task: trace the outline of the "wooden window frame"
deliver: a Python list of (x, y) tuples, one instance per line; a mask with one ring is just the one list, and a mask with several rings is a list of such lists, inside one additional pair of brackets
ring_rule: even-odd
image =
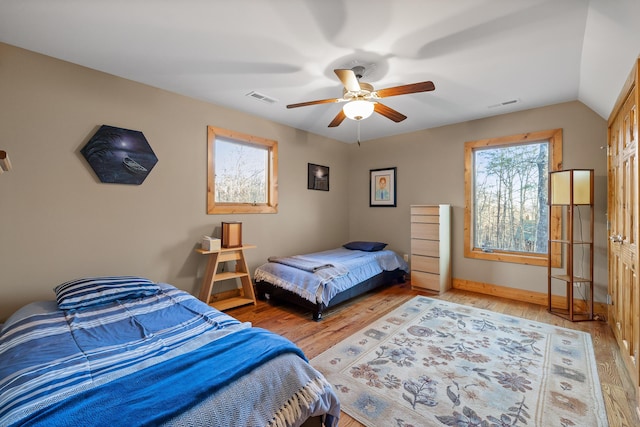
[[(474, 247), (473, 240), (473, 216), (474, 208), (473, 204), (475, 183), (474, 178), (473, 154), (475, 149), (533, 143), (537, 142), (548, 141), (549, 145), (549, 171), (555, 171), (562, 170), (562, 129), (548, 130), (465, 142), (465, 164), (464, 168), (465, 190), (464, 244), (464, 256), (468, 258), (525, 264), (539, 266), (548, 266), (548, 253), (540, 254), (506, 251), (494, 249), (491, 253), (478, 247)], [(549, 215), (551, 216), (549, 236), (556, 236), (560, 233), (561, 217), (555, 210), (550, 210)], [(561, 253), (553, 253), (551, 263), (555, 265), (561, 262)]]
[[(212, 126), (208, 126), (207, 149), (207, 214), (232, 214), (255, 213), (278, 213), (278, 145), (277, 141), (228, 130)], [(267, 203), (217, 203), (215, 200), (215, 142), (217, 136), (262, 148), (264, 148), (268, 151), (267, 192)]]

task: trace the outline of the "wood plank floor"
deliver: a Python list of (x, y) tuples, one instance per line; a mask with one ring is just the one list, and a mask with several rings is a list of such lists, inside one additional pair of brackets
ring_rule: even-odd
[[(419, 293), (411, 290), (409, 284), (405, 283), (369, 293), (327, 311), (320, 322), (312, 321), (310, 312), (292, 305), (268, 303), (259, 301), (257, 306), (246, 306), (227, 311), (238, 319), (283, 335), (298, 345), (310, 359), (346, 338), (384, 314), (396, 308)], [(632, 382), (624, 369), (620, 353), (610, 328), (605, 322), (597, 321), (572, 323), (547, 312), (546, 307), (542, 306), (457, 290), (452, 290), (436, 298), (564, 327), (588, 332), (592, 335), (598, 367), (598, 371), (610, 426), (615, 427), (640, 427), (640, 420), (637, 414)], [(340, 427), (359, 427), (363, 425), (343, 412), (341, 416)]]

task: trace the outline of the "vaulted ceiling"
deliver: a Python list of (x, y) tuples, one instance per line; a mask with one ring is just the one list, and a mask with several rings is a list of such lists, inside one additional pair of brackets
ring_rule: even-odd
[[(397, 124), (378, 113), (360, 122), (360, 137), (362, 141), (568, 101), (579, 100), (606, 119), (634, 62), (640, 53), (640, 1), (636, 0), (299, 0), (83, 0), (0, 0), (0, 41), (111, 74), (251, 114), (345, 142), (356, 142), (357, 122), (346, 119), (338, 127), (328, 127), (344, 103), (332, 103), (287, 109), (288, 104), (343, 97), (343, 87), (333, 70), (364, 66), (362, 81), (372, 84), (376, 90), (423, 81), (433, 81), (435, 91), (393, 96), (379, 101), (408, 117)], [(212, 125), (225, 127), (211, 118)]]

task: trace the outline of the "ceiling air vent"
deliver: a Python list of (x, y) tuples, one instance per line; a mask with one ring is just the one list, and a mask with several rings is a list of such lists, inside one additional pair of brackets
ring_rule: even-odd
[(505, 101), (497, 104), (489, 105), (488, 108), (494, 108), (503, 107), (515, 104), (520, 102), (520, 100), (518, 99), (513, 99), (511, 100)]
[(273, 104), (277, 102), (277, 100), (275, 99), (260, 93), (253, 91), (250, 92), (246, 94), (246, 96), (251, 97), (258, 100), (271, 104)]

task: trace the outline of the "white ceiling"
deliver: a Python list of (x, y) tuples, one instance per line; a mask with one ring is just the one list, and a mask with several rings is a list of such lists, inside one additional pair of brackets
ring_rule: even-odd
[[(342, 96), (342, 86), (332, 70), (362, 65), (368, 70), (362, 80), (378, 89), (429, 80), (434, 82), (436, 91), (385, 98), (381, 101), (409, 117), (399, 124), (377, 114), (361, 122), (361, 141), (578, 99), (606, 119), (640, 50), (640, 0), (233, 0), (0, 0), (0, 41), (108, 73), (248, 113), (345, 142), (356, 142), (357, 123), (348, 119), (335, 129), (327, 126), (343, 104), (325, 104), (286, 110), (287, 104)], [(271, 104), (246, 96), (251, 90), (278, 100)], [(225, 126), (212, 118), (212, 125)], [(515, 99), (517, 103), (500, 106)]]

